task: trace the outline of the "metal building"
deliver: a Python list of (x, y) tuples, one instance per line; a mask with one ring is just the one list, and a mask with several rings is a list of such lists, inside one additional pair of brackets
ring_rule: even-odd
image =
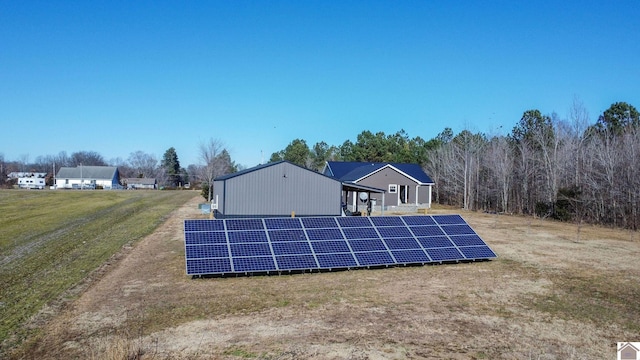
[(293, 213), (297, 216), (340, 216), (342, 211), (341, 204), (342, 183), (338, 180), (314, 171), (307, 169), (286, 161), (280, 161), (255, 167), (214, 179), (212, 198), (216, 218), (245, 217), (270, 217), (289, 216)]

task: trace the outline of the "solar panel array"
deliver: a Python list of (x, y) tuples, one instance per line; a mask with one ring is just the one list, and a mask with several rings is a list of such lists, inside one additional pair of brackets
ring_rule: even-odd
[(184, 220), (186, 269), (187, 275), (240, 274), (361, 268), (366, 267), (404, 265), (492, 259), (498, 257), (459, 215), (417, 216), (339, 217), (264, 218), (211, 220)]

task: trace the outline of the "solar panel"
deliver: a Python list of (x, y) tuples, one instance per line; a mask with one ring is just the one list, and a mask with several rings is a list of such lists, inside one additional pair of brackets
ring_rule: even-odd
[(462, 224), (466, 224), (466, 221), (459, 215), (441, 215), (439, 216), (434, 216), (433, 219), (437, 224), (441, 225)]
[(421, 215), (417, 216), (345, 217), (322, 217), (204, 220), (184, 220), (186, 271), (188, 275), (215, 275), (325, 270), (466, 261), (493, 259), (498, 257), (464, 220), (460, 215)]
[(235, 272), (243, 273), (266, 272), (277, 270), (274, 261), (273, 257), (261, 256), (254, 256), (252, 257), (237, 257), (233, 258), (233, 261)]
[(378, 230), (382, 238), (406, 237), (410, 237), (413, 235), (407, 227), (398, 227), (394, 226), (392, 227), (379, 227)]
[(444, 236), (436, 236), (434, 237), (419, 237), (418, 240), (423, 247), (426, 248), (431, 248), (450, 247), (454, 246), (454, 245), (448, 237)]
[(305, 235), (303, 230), (291, 229), (285, 230), (276, 230), (268, 231), (269, 237), (272, 242), (293, 241), (302, 241), (302, 240), (306, 241), (307, 239)]
[(336, 218), (340, 226), (344, 228), (349, 227), (371, 227), (372, 225), (368, 217), (340, 217)]
[(326, 254), (335, 253), (348, 253), (351, 251), (346, 241), (336, 240), (332, 240), (328, 241), (315, 241), (310, 243), (315, 253), (328, 253)]
[(420, 250), (392, 250), (392, 254), (393, 254), (397, 262), (401, 264), (423, 264), (427, 263), (431, 261), (424, 251)]
[(318, 268), (315, 258), (311, 255), (296, 255), (294, 256), (277, 256), (276, 260), (279, 269), (284, 270), (308, 270)]
[(369, 228), (344, 228), (343, 230), (344, 234), (347, 239), (373, 239), (380, 238), (375, 228), (371, 227)]
[(312, 254), (311, 248), (308, 242), (280, 242), (278, 243), (272, 243), (273, 251), (274, 255), (289, 255), (308, 254)]
[(302, 228), (299, 218), (269, 218), (265, 219), (266, 229), (291, 229)]
[(420, 244), (413, 238), (405, 237), (407, 238), (390, 238), (384, 240), (388, 248), (393, 250), (408, 249), (421, 249)]

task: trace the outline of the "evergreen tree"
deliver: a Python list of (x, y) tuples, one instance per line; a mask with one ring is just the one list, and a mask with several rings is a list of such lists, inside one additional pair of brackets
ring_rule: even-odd
[(171, 147), (165, 152), (160, 166), (164, 169), (167, 180), (167, 184), (170, 186), (178, 186), (181, 181), (181, 169), (177, 154), (175, 148)]

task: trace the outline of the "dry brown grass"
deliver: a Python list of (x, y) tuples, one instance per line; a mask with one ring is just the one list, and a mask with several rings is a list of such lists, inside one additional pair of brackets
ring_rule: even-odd
[[(511, 216), (470, 213), (462, 214), (500, 257), (490, 262), (275, 276), (191, 279), (185, 275), (182, 220), (198, 216), (195, 199), (154, 234), (143, 241), (43, 330), (44, 336), (26, 346), (20, 354), (26, 358), (193, 359), (296, 359), (305, 358), (328, 359), (513, 359), (590, 359), (615, 357), (615, 341), (633, 341), (640, 332), (640, 293), (639, 274), (640, 245), (629, 232), (583, 225), (578, 242), (575, 225)], [(455, 212), (448, 209), (436, 209), (431, 212)]]

